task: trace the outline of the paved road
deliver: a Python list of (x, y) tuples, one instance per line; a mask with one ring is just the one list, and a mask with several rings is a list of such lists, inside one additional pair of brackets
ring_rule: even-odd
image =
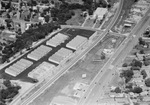
[[(119, 63), (123, 60), (136, 44), (138, 41), (138, 39), (140, 36), (144, 31), (149, 24), (150, 20), (148, 14), (149, 12), (150, 14), (150, 8), (149, 10), (145, 15), (141, 21), (136, 26), (132, 31), (125, 41), (122, 43), (116, 51), (116, 52), (111, 58), (106, 65), (102, 68), (100, 73), (97, 76), (93, 82), (93, 84), (91, 84), (93, 87), (89, 89), (83, 98), (85, 98), (82, 104), (78, 104), (81, 105), (98, 105), (98, 98), (102, 96), (104, 94), (104, 90), (107, 85), (109, 85), (109, 83), (113, 77), (115, 73), (116, 67), (118, 64)], [(113, 69), (109, 69), (109, 67), (111, 64), (115, 67)], [(132, 36), (134, 33), (136, 36), (134, 39)], [(142, 28), (140, 27), (143, 26)]]
[[(96, 80), (97, 82), (97, 78), (101, 78), (98, 76), (103, 73), (100, 71), (96, 77), (95, 77), (91, 83), (90, 87), (89, 88), (82, 98), (80, 100), (78, 104), (79, 105), (85, 105), (83, 104), (87, 105), (85, 103), (92, 98), (93, 95), (88, 94), (92, 92), (93, 94), (92, 90), (97, 83)], [(123, 4), (123, 0), (120, 0), (120, 5), (118, 9), (117, 8), (117, 12), (109, 25), (109, 26), (104, 33), (106, 32), (106, 34), (108, 30), (111, 29), (117, 20), (121, 12)], [(109, 62), (110, 60), (105, 64), (105, 65), (109, 64)], [(87, 97), (92, 96), (89, 98)], [(107, 72), (106, 74), (108, 74)]]
[[(51, 79), (50, 78), (48, 82), (44, 84), (41, 88), (30, 96), (26, 97), (26, 99), (22, 101), (20, 101), (22, 102), (18, 104), (21, 105), (27, 105), (31, 102), (37, 97), (41, 94), (50, 86), (60, 77), (67, 71), (76, 63), (86, 54), (94, 47), (98, 44), (101, 39), (107, 34), (108, 30), (112, 28), (113, 25), (117, 19), (118, 15), (119, 17), (120, 12), (120, 8), (118, 8), (118, 10), (115, 15), (113, 19), (105, 31), (105, 32), (101, 34), (93, 44), (88, 47), (89, 48), (85, 50), (82, 54), (78, 56), (74, 59), (70, 63), (69, 65), (63, 67), (61, 71), (60, 69), (60, 72), (54, 76), (55, 77)], [(121, 2), (121, 6), (119, 7), (122, 7), (122, 0), (119, 2)], [(13, 105), (17, 105), (15, 104), (10, 104)]]

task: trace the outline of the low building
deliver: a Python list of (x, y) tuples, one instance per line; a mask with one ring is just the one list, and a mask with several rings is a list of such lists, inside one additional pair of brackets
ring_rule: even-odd
[(132, 24), (128, 23), (126, 23), (125, 22), (124, 27), (130, 27), (128, 28), (132, 27)]
[(63, 42), (69, 38), (68, 36), (61, 33), (59, 33), (46, 42), (46, 45), (53, 46), (51, 47), (56, 47), (62, 43), (65, 43)]
[(139, 12), (141, 12), (141, 9), (139, 8), (134, 8), (130, 11)]
[(18, 61), (12, 65), (5, 69), (5, 73), (9, 74), (10, 75), (15, 77), (21, 73), (33, 64), (34, 63), (30, 61), (25, 59), (22, 59)]
[(49, 58), (48, 60), (55, 63), (59, 64), (63, 64), (72, 56), (73, 52), (73, 51), (66, 48), (62, 48), (59, 50), (54, 54), (50, 57)]
[(75, 90), (82, 90), (83, 88), (89, 86), (83, 83), (76, 83), (73, 88)]
[(95, 19), (98, 18), (98, 20), (102, 20), (104, 16), (108, 11), (107, 8), (104, 8), (98, 7), (95, 11), (93, 15), (94, 20)]
[(27, 58), (37, 61), (47, 54), (49, 52), (53, 49), (52, 48), (44, 45), (41, 45), (41, 46), (37, 48), (26, 56), (29, 57)]
[(55, 65), (52, 64), (47, 62), (42, 62), (42, 63), (29, 73), (28, 72), (28, 77), (35, 79), (39, 80), (37, 81), (42, 81), (44, 79), (48, 76), (53, 76), (55, 73)]
[(66, 47), (67, 47), (74, 50), (79, 50), (83, 48), (84, 48), (84, 45), (85, 47), (88, 42), (88, 39), (85, 37), (77, 35), (77, 36), (68, 43), (67, 43)]
[(103, 52), (106, 56), (109, 56), (113, 54), (114, 53), (114, 49), (104, 49)]

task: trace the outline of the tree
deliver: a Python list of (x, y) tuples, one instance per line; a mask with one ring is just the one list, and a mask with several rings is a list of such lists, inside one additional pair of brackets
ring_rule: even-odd
[(141, 54), (145, 54), (145, 53), (143, 49), (141, 49), (139, 53)]
[(143, 62), (145, 66), (146, 66), (150, 65), (150, 60), (142, 60), (145, 62)]
[(136, 66), (132, 66), (131, 69), (132, 70), (140, 70), (140, 67)]
[(140, 67), (141, 69), (142, 65), (142, 62), (135, 59), (133, 59), (131, 65), (131, 66)]
[(132, 89), (133, 83), (128, 83), (126, 86), (126, 88)]
[(10, 80), (6, 80), (2, 83), (8, 88), (12, 86)]
[(123, 67), (127, 67), (128, 65), (129, 64), (125, 63), (121, 66)]
[(150, 87), (150, 78), (149, 78), (145, 80), (145, 85), (148, 87)]
[(103, 60), (107, 57), (103, 54), (101, 56), (102, 61)]
[(121, 89), (118, 87), (116, 88), (115, 88), (114, 92), (119, 93), (121, 93)]
[(138, 94), (142, 92), (143, 91), (142, 88), (138, 87), (134, 87), (133, 92), (134, 93), (138, 93)]
[(133, 75), (134, 74), (132, 70), (126, 70), (122, 72), (120, 76), (125, 78), (125, 82), (128, 83), (131, 79)]
[(147, 76), (147, 74), (145, 70), (142, 70), (141, 73), (142, 76), (143, 74), (143, 78), (144, 80)]
[(139, 44), (141, 45), (145, 45), (146, 43), (142, 38), (141, 36), (139, 39)]
[(43, 18), (46, 20), (44, 21), (48, 23), (50, 19), (50, 17), (51, 16), (47, 15)]

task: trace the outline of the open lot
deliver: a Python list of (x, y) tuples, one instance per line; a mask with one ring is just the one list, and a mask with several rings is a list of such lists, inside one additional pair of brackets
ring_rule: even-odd
[(74, 9), (75, 16), (74, 16), (70, 19), (66, 21), (67, 26), (68, 25), (72, 25), (81, 26), (85, 19), (85, 17), (81, 16), (82, 11), (79, 9), (75, 10)]
[[(102, 66), (106, 63), (109, 58), (110, 57), (105, 57), (107, 58), (102, 60), (96, 61), (98, 57), (99, 59), (101, 55), (99, 54), (100, 50), (102, 50), (105, 48), (110, 48), (108, 47), (112, 46), (112, 48), (116, 49), (124, 39), (125, 37), (122, 36), (109, 35), (105, 36), (101, 42), (95, 47), (82, 59), (71, 68), (67, 73), (62, 76), (51, 86), (41, 95), (33, 101), (30, 105), (49, 105), (51, 101), (52, 101), (54, 97), (61, 96), (66, 96), (71, 98), (76, 101), (77, 101), (80, 99), (72, 95), (76, 92), (73, 89), (74, 85), (77, 83), (83, 83), (87, 85), (89, 85), (95, 76), (99, 71)], [(117, 40), (116, 41), (116, 42), (112, 44), (112, 38)], [(86, 77), (84, 78), (82, 78), (83, 73), (84, 74), (86, 74)]]
[(96, 21), (96, 19), (93, 19), (90, 18), (86, 19), (84, 26), (85, 27), (93, 27)]

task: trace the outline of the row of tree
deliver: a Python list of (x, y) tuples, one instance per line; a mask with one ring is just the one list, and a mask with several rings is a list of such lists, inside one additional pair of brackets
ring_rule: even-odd
[(21, 35), (17, 37), (17, 40), (13, 43), (9, 45), (6, 45), (2, 51), (3, 55), (2, 58), (2, 62), (4, 62), (8, 60), (8, 58), (9, 58), (18, 52), (25, 48), (29, 49), (33, 42), (37, 41), (43, 38), (49, 34), (47, 33), (51, 33), (52, 31), (58, 29), (56, 28), (60, 28), (60, 26), (55, 22), (56, 23), (52, 22), (50, 23), (43, 24), (43, 25), (39, 23), (40, 24), (31, 25), (31, 27)]

